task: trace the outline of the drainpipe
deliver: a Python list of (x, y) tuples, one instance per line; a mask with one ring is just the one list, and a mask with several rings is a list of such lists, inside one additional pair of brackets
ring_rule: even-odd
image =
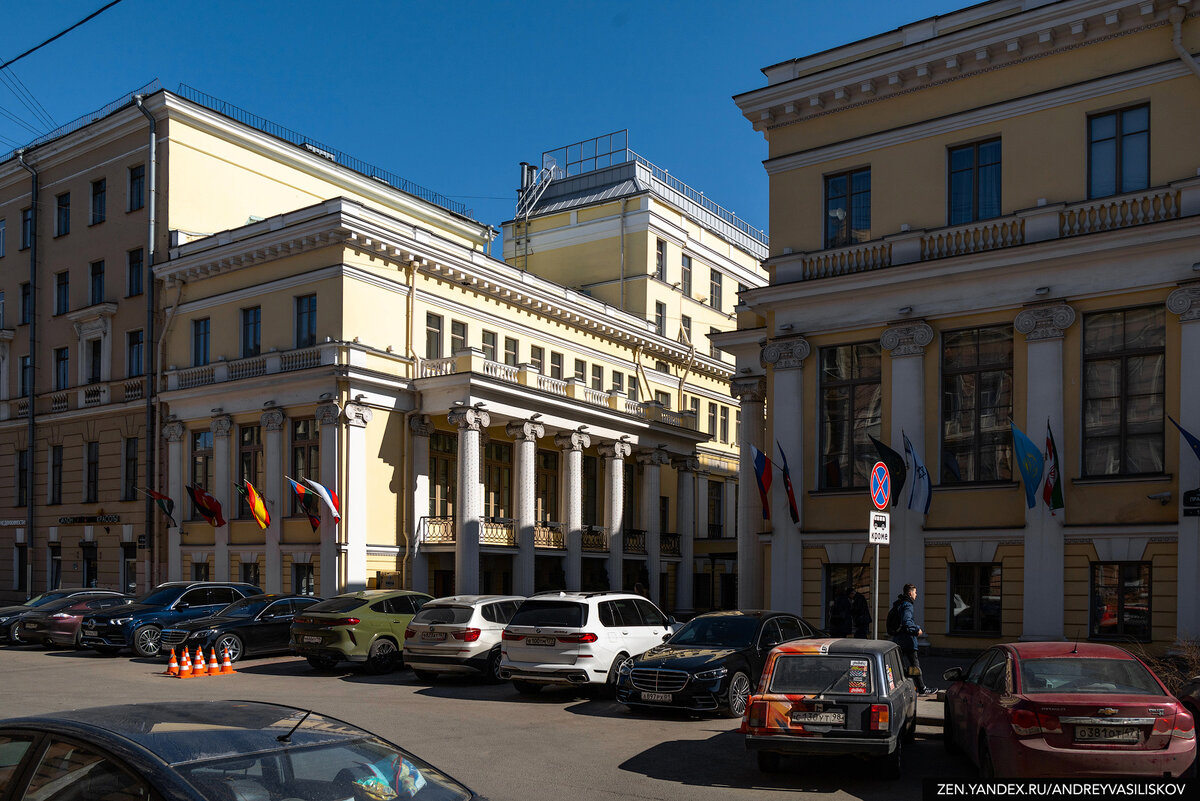
[[(135, 99), (138, 109), (148, 119), (149, 135), (147, 164), (149, 192), (146, 257), (143, 261), (144, 287), (146, 298), (145, 348), (147, 363), (144, 367), (147, 384), (145, 395), (145, 458), (147, 487), (155, 487), (157, 482), (156, 447), (156, 411), (155, 404), (158, 392), (158, 384), (150, 385), (151, 378), (155, 376), (156, 358), (150, 343), (154, 342), (155, 284), (153, 269), (156, 253), (157, 172), (156, 167), (156, 119), (144, 106), (145, 95), (136, 95)], [(152, 574), (156, 571), (157, 566), (154, 530), (154, 502), (150, 495), (145, 495), (145, 533), (148, 552), (147, 589), (155, 585)]]
[[(422, 412), (422, 397), (420, 391), (414, 389), (414, 408), (404, 414), (402, 430), (402, 447), (405, 455), (402, 473), (405, 488), (411, 487), (419, 466), (412, 464), (412, 440), (411, 419)], [(419, 377), (420, 367), (413, 344), (415, 288), (415, 282), (418, 265), (416, 260), (409, 261), (407, 311), (408, 324), (406, 348), (410, 361), (409, 368), (412, 379)], [(416, 521), (411, 494), (410, 492), (405, 503), (406, 512), (402, 525), (402, 532), (404, 539), (404, 549), (401, 565), (401, 580), (405, 588), (411, 587), (407, 572), (413, 546), (411, 532)]]
[(1200, 78), (1200, 65), (1182, 44), (1182, 22), (1187, 14), (1182, 7), (1176, 5), (1169, 10), (1169, 19), (1172, 25), (1172, 46), (1179, 58)]
[(17, 151), (18, 160), (21, 166), (31, 174), (31, 209), (29, 277), (30, 292), (29, 345), (30, 366), (29, 370), (27, 420), (28, 431), (26, 477), (27, 510), (26, 529), (26, 584), (27, 598), (33, 597), (33, 566), (35, 559), (34, 541), (35, 503), (35, 462), (36, 438), (35, 410), (37, 363), (37, 265), (39, 186), (39, 177), (37, 171), (25, 161), (25, 148)]
[(620, 307), (623, 312), (625, 309), (625, 295), (624, 291), (625, 273), (625, 236), (626, 210), (627, 198), (621, 198), (620, 227), (620, 278), (619, 282), (620, 292)]

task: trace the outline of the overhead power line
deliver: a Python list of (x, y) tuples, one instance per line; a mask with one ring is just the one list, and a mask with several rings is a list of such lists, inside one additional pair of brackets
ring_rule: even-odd
[(120, 3), (123, 0), (113, 0), (101, 8), (67, 28), (61, 31), (48, 39), (0, 65), (0, 69), (6, 68), (27, 56), (58, 39), (89, 21), (110, 8)]

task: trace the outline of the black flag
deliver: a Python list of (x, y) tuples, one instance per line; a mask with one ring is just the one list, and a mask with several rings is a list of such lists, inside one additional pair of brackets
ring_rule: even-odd
[(885, 464), (889, 471), (891, 482), (891, 505), (896, 506), (901, 496), (901, 492), (906, 482), (907, 470), (904, 458), (899, 453), (875, 438), (868, 435), (877, 452), (880, 460)]

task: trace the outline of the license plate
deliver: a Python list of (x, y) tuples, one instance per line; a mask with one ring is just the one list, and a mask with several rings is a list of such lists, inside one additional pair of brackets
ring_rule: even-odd
[(38, 623), (33, 623), (25, 622), (25, 627), (31, 630), (35, 630), (40, 627)]
[(648, 702), (663, 703), (669, 703), (673, 700), (671, 694), (667, 693), (643, 692), (640, 693), (641, 700)]
[(96, 629), (94, 625), (86, 628), (85, 630), (88, 634), (93, 635), (96, 633)]
[(556, 638), (552, 637), (528, 637), (525, 642), (531, 646), (552, 646), (556, 644)]
[(314, 643), (318, 644), (322, 642), (322, 638), (318, 636), (302, 636), (302, 642), (307, 643)]
[(446, 634), (443, 632), (423, 632), (421, 635), (421, 641), (438, 642), (446, 641)]
[(1074, 740), (1079, 742), (1130, 743), (1137, 743), (1140, 739), (1140, 732), (1134, 727), (1083, 726), (1076, 726)]
[(845, 725), (845, 710), (839, 709), (832, 709), (823, 711), (792, 711), (790, 720), (793, 725), (801, 725), (805, 724), (816, 725)]

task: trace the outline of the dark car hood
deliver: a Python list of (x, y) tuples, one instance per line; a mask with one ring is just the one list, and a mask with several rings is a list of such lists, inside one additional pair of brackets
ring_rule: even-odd
[(31, 611), (36, 608), (22, 605), (12, 605), (10, 606), (0, 607), (0, 617), (7, 617), (13, 615)]
[(224, 629), (236, 626), (253, 620), (253, 618), (244, 618), (209, 616), (170, 624), (170, 628), (174, 630), (197, 631), (214, 628)]
[(665, 668), (685, 670), (692, 672), (722, 665), (729, 657), (739, 653), (741, 649), (713, 647), (683, 647), (664, 644), (651, 649), (638, 658), (635, 664), (636, 668)]
[(144, 612), (161, 611), (167, 607), (159, 605), (136, 603), (82, 614), (85, 619), (94, 619), (98, 621), (102, 621), (125, 617), (134, 616)]

